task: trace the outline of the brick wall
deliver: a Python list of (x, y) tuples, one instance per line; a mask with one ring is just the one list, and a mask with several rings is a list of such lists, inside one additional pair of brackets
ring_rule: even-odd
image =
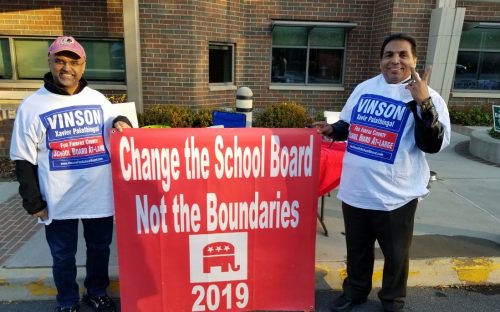
[(374, 49), (372, 57), (373, 69), (372, 74), (380, 73), (378, 65), (380, 57), (380, 47), (383, 40), (389, 33), (405, 32), (415, 37), (417, 44), (417, 55), (418, 59), (417, 68), (418, 72), (423, 72), (425, 65), (425, 57), (427, 53), (427, 49), (430, 18), (432, 10), (435, 8), (435, 1), (423, 0), (381, 0), (376, 2), (375, 6), (374, 15), (380, 14), (381, 18), (374, 18), (373, 34), (371, 40)]
[[(354, 1), (294, 1), (292, 5), (289, 1), (276, 1), (272, 2), (262, 1), (249, 2), (247, 12), (251, 12), (248, 16), (247, 32), (249, 32), (247, 45), (259, 46), (261, 51), (259, 59), (256, 63), (249, 63), (246, 67), (246, 75), (242, 79), (241, 83), (249, 87), (254, 91), (255, 107), (263, 107), (281, 101), (294, 101), (315, 109), (319, 111), (328, 110), (338, 110), (342, 106), (350, 92), (357, 83), (365, 79), (366, 75), (370, 68), (370, 60), (365, 56), (370, 54), (372, 47), (364, 38), (369, 37), (371, 32), (372, 17), (374, 1)], [(271, 20), (289, 20), (323, 21), (334, 22), (355, 22), (359, 25), (347, 33), (346, 64), (344, 73), (345, 91), (317, 91), (305, 90), (299, 91), (269, 90), (270, 72), (271, 39), (270, 26)], [(252, 74), (260, 76), (258, 80), (252, 79)]]
[(482, 2), (462, 0), (456, 0), (456, 7), (466, 7), (465, 17), (465, 21), (496, 22), (500, 22), (500, 3), (490, 1), (486, 2)]
[(241, 30), (243, 22), (243, 10), (242, 1), (141, 1), (140, 5), (141, 50), (143, 78), (143, 94), (145, 106), (156, 104), (161, 104), (195, 106), (220, 105), (228, 102), (230, 98), (235, 98), (234, 92), (221, 91), (208, 93), (208, 42), (236, 43), (236, 73), (241, 72), (242, 64), (239, 60), (244, 57), (239, 49), (242, 35)]
[[(165, 104), (200, 106), (234, 106), (236, 91), (210, 91), (208, 84), (208, 45), (210, 41), (235, 43), (236, 47), (235, 85), (249, 87), (254, 92), (254, 107), (258, 109), (279, 101), (295, 101), (307, 106), (311, 111), (338, 110), (358, 83), (378, 73), (379, 51), (383, 38), (390, 33), (405, 31), (415, 36), (420, 44), (419, 54), (425, 58), (430, 15), (435, 2), (431, 0), (354, 0), (320, 1), (316, 0), (290, 1), (192, 1), (177, 1), (141, 2), (140, 7), (144, 93), (144, 105)], [(346, 66), (344, 73), (344, 91), (278, 90), (270, 90), (271, 20), (282, 20), (344, 22), (355, 22), (359, 25), (348, 33)]]
[(394, 2), (394, 16), (392, 26), (392, 30), (409, 33), (417, 39), (417, 54), (419, 61), (416, 69), (423, 73), (425, 65), (425, 60), (427, 53), (428, 38), (430, 25), (431, 12), (435, 7), (435, 1), (423, 0), (399, 0)]
[[(450, 101), (449, 106), (460, 109), (466, 109), (472, 107), (478, 107), (480, 106), (485, 108), (483, 109), (486, 109), (491, 112), (491, 106), (494, 105), (500, 105), (500, 99), (496, 98), (478, 98), (460, 97), (456, 97), (454, 98), (450, 98), (449, 103)], [(451, 106), (450, 103), (454, 103)]]
[[(170, 104), (196, 106), (234, 106), (236, 91), (210, 91), (208, 84), (208, 42), (227, 42), (236, 44), (235, 85), (250, 87), (254, 94), (254, 104), (256, 108), (282, 101), (295, 101), (311, 107), (326, 109), (339, 108), (355, 85), (366, 78), (372, 67), (368, 57), (372, 48), (366, 38), (370, 38), (374, 0), (334, 1), (186, 1), (179, 5), (176, 1), (164, 1), (160, 3), (141, 3), (140, 7), (144, 92), (144, 106), (155, 104)], [(345, 75), (346, 91), (340, 92), (313, 91), (303, 90), (297, 91), (269, 90), (270, 77), (271, 33), (270, 25), (273, 19), (340, 22), (355, 21), (360, 25), (349, 33), (347, 62)], [(163, 55), (162, 59), (158, 61), (158, 55)], [(185, 14), (192, 15), (188, 19)]]
[(0, 35), (33, 36), (58, 36), (64, 34), (76, 36), (95, 37), (123, 37), (122, 4), (122, 0), (80, 0), (70, 1), (62, 0), (40, 1), (14, 1), (2, 0), (0, 7)]

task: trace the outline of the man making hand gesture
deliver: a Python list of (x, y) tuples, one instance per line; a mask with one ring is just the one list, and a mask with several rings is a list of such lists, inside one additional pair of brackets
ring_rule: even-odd
[(409, 267), (409, 253), (413, 232), (414, 217), (418, 201), (430, 193), (427, 188), (430, 172), (424, 153), (436, 153), (448, 145), (450, 140), (450, 121), (446, 104), (440, 95), (428, 86), (431, 69), (427, 67), (421, 79), (415, 68), (417, 63), (416, 42), (413, 37), (401, 33), (388, 36), (383, 42), (380, 53), (380, 66), (381, 74), (358, 85), (350, 96), (342, 110), (339, 121), (331, 125), (320, 123), (316, 124), (320, 133), (331, 137), (335, 140), (347, 140), (347, 149), (344, 157), (342, 174), (338, 197), (342, 202), (347, 248), (347, 276), (343, 284), (343, 293), (331, 303), (331, 311), (348, 311), (352, 306), (366, 302), (371, 289), (374, 260), (374, 243), (378, 242), (385, 257), (382, 286), (378, 294), (385, 311), (399, 311), (403, 310)]

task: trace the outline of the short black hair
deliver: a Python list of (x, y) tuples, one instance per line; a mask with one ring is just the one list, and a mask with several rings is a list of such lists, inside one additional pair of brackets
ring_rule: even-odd
[(415, 58), (417, 56), (416, 45), (416, 39), (412, 36), (408, 34), (404, 33), (396, 33), (388, 36), (384, 39), (380, 52), (380, 58), (384, 57), (383, 56), (384, 50), (387, 44), (392, 41), (397, 40), (403, 40), (409, 42), (411, 45), (412, 53)]

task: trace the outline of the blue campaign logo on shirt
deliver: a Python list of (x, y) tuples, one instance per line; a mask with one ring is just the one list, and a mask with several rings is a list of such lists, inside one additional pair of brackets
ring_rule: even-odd
[(350, 126), (347, 149), (349, 152), (362, 157), (393, 164), (399, 145), (410, 111), (406, 106), (405, 102), (399, 101), (378, 95), (368, 94), (364, 94), (359, 99), (352, 112)]
[(110, 159), (108, 151), (104, 143), (104, 118), (103, 111), (100, 105), (83, 105), (79, 106), (73, 106), (50, 111), (40, 115), (41, 120), (46, 129), (46, 145), (49, 151), (49, 164), (50, 170), (63, 170), (80, 169), (103, 165), (110, 163)]

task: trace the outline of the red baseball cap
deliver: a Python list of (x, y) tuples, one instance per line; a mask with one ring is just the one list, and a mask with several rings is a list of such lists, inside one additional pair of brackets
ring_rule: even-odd
[(76, 54), (81, 58), (86, 60), (86, 54), (84, 49), (82, 45), (76, 41), (73, 37), (69, 36), (61, 36), (56, 39), (50, 46), (48, 50), (48, 55), (50, 56), (62, 51), (68, 51), (72, 52)]

